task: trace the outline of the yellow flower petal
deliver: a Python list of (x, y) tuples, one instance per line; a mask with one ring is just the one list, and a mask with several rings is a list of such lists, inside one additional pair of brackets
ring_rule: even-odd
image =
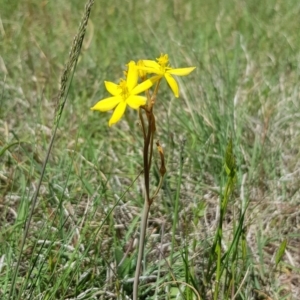
[(169, 85), (175, 96), (176, 97), (178, 98), (179, 96), (179, 90), (178, 85), (174, 78), (168, 73), (165, 74), (165, 79), (166, 79)]
[(103, 112), (108, 111), (114, 108), (122, 101), (122, 97), (120, 96), (114, 96), (116, 97), (112, 97), (106, 98), (100, 101), (94, 105), (91, 109), (92, 110), (97, 110)]
[(109, 126), (110, 126), (116, 123), (120, 120), (124, 113), (126, 108), (126, 103), (125, 101), (121, 101), (115, 109), (110, 120), (109, 121)]
[(160, 71), (160, 69), (161, 69), (159, 64), (156, 62), (152, 60), (143, 60), (144, 67), (148, 68), (152, 68), (158, 70), (156, 71)]
[(127, 87), (129, 92), (137, 85), (138, 77), (138, 72), (137, 68), (135, 64), (135, 62), (131, 61), (128, 65), (128, 71), (127, 78), (126, 83), (127, 81)]
[(112, 82), (106, 81), (105, 82), (105, 86), (108, 92), (114, 96), (116, 96), (120, 94), (122, 90), (120, 89), (119, 85), (116, 84)]
[(165, 73), (173, 74), (171, 75), (184, 76), (189, 74), (197, 67), (190, 67), (186, 68), (180, 68), (167, 70), (167, 72)]
[(157, 62), (150, 60), (143, 60), (144, 67), (140, 67), (138, 68), (148, 73), (153, 73), (157, 74), (164, 75), (165, 71)]
[(162, 75), (156, 75), (148, 79), (153, 83), (151, 84), (153, 84), (159, 80), (164, 76)]
[(135, 87), (131, 92), (132, 95), (136, 95), (142, 92), (143, 92), (148, 89), (153, 85), (153, 82), (149, 79), (145, 81)]
[(126, 101), (129, 106), (134, 109), (138, 109), (141, 106), (146, 104), (147, 100), (147, 98), (143, 96), (136, 96), (132, 95), (128, 97), (127, 101)]
[(165, 73), (161, 70), (156, 69), (148, 67), (138, 67), (139, 72), (140, 71), (143, 71), (147, 73), (148, 73), (152, 74), (150, 73), (158, 74), (163, 76), (164, 74)]

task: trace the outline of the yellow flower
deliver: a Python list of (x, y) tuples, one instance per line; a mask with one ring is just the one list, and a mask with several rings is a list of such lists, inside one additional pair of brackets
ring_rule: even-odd
[(153, 82), (149, 79), (137, 85), (138, 79), (138, 71), (135, 62), (131, 61), (128, 65), (128, 69), (127, 76), (126, 80), (121, 79), (119, 84), (112, 83), (114, 82), (105, 81), (105, 86), (107, 90), (113, 97), (109, 97), (101, 100), (92, 107), (91, 110), (98, 110), (103, 112), (115, 109), (109, 121), (109, 126), (110, 126), (116, 123), (120, 120), (124, 113), (127, 105), (134, 109), (137, 109), (141, 106), (146, 104), (147, 98), (143, 96), (137, 96), (141, 93), (148, 89), (152, 86)]
[(179, 90), (178, 85), (176, 81), (172, 76), (172, 75), (183, 76), (190, 74), (196, 67), (181, 68), (174, 69), (170, 67), (169, 62), (168, 55), (166, 54), (161, 54), (160, 58), (156, 58), (157, 62), (152, 60), (143, 60), (144, 67), (139, 68), (149, 73), (159, 74), (150, 80), (154, 82), (158, 80), (163, 77), (164, 77), (169, 85), (175, 96), (175, 97), (179, 97)]

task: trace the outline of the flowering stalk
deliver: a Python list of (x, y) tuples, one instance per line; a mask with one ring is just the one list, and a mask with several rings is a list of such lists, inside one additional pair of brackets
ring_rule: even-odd
[[(142, 261), (144, 250), (146, 233), (148, 218), (151, 205), (155, 197), (158, 192), (161, 185), (160, 183), (156, 193), (150, 198), (150, 172), (152, 160), (153, 152), (153, 145), (154, 135), (156, 130), (155, 121), (155, 117), (153, 113), (153, 99), (157, 98), (155, 93), (150, 99), (150, 95), (148, 92), (148, 106), (142, 107), (142, 110), (139, 111), (139, 116), (142, 128), (144, 139), (143, 157), (144, 173), (144, 179), (145, 191), (144, 204), (141, 222), (138, 257), (137, 261), (134, 281), (133, 294), (133, 300), (137, 300), (138, 294), (139, 276), (140, 276)], [(161, 174), (161, 183), (165, 172), (165, 168), (163, 163), (164, 170)], [(147, 120), (147, 127), (145, 124), (143, 113), (145, 113)], [(161, 158), (163, 157), (162, 147), (160, 153), (162, 153)], [(158, 81), (157, 86), (160, 85)], [(154, 90), (157, 92), (157, 89)], [(163, 162), (163, 159), (160, 160)]]
[[(163, 179), (166, 172), (163, 150), (159, 142), (156, 143), (160, 158), (160, 181), (154, 193), (150, 197), (150, 175), (153, 153), (154, 136), (156, 131), (156, 120), (153, 111), (162, 78), (165, 78), (175, 97), (179, 97), (179, 89), (176, 80), (172, 77), (173, 75), (182, 76), (187, 75), (193, 71), (195, 67), (176, 69), (170, 67), (167, 54), (162, 54), (156, 61), (148, 60), (141, 60), (136, 63), (132, 61), (128, 64), (128, 70), (125, 74), (127, 79), (121, 79), (119, 84), (105, 81), (106, 90), (113, 96), (103, 99), (90, 109), (103, 112), (115, 109), (113, 114), (109, 121), (109, 127), (119, 121), (125, 112), (127, 105), (132, 108), (138, 110), (141, 127), (144, 141), (143, 152), (144, 186), (145, 186), (144, 197), (144, 205), (142, 213), (138, 255), (133, 290), (133, 299), (138, 300), (138, 295), (139, 279), (144, 251), (147, 224), (150, 208), (162, 185)], [(151, 95), (150, 89), (155, 83), (155, 88)], [(146, 92), (146, 96), (138, 96), (141, 92)], [(148, 74), (156, 74), (148, 79)], [(141, 83), (137, 84), (140, 78)]]

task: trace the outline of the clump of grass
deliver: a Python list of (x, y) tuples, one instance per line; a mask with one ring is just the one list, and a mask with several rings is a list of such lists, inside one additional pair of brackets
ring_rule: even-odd
[[(28, 272), (25, 281), (25, 285), (21, 287), (21, 292), (15, 295), (16, 289), (16, 279), (19, 274), (19, 269), (22, 259), (25, 244), (28, 237), (29, 230), (42, 183), (49, 158), (56, 135), (61, 117), (68, 95), (68, 90), (72, 81), (72, 78), (76, 69), (77, 62), (79, 57), (91, 9), (94, 2), (95, 1), (91, 0), (87, 2), (86, 7), (82, 21), (78, 30), (78, 34), (75, 36), (70, 53), (69, 58), (67, 62), (61, 78), (61, 83), (59, 93), (57, 97), (57, 109), (55, 115), (53, 130), (41, 171), (41, 172), (34, 195), (33, 195), (30, 208), (23, 215), (24, 221), (26, 219), (25, 226), (17, 262), (13, 272), (12, 279), (9, 290), (8, 299), (21, 297), (23, 289), (27, 289), (29, 279), (32, 274), (33, 268)], [(46, 241), (44, 241), (39, 251), (43, 251)], [(4, 153), (10, 146), (6, 146), (1, 152)], [(58, 204), (62, 206), (62, 197)], [(32, 295), (32, 289), (30, 289), (29, 295)], [(49, 243), (53, 246), (54, 241)], [(42, 272), (41, 267), (38, 273)], [(35, 261), (33, 266), (35, 266)]]

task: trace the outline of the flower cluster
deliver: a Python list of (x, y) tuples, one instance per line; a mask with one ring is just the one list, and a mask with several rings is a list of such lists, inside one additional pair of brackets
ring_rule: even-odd
[[(141, 60), (136, 63), (133, 60), (128, 63), (128, 69), (125, 73), (126, 79), (120, 79), (119, 85), (105, 80), (105, 86), (107, 90), (112, 96), (101, 100), (90, 109), (103, 112), (115, 109), (109, 121), (109, 126), (110, 126), (118, 122), (124, 114), (127, 105), (134, 109), (138, 109), (142, 106), (145, 106), (147, 102), (147, 96), (140, 96), (139, 94), (148, 90), (156, 83), (158, 85), (162, 78), (165, 78), (175, 97), (179, 97), (179, 89), (176, 81), (172, 75), (183, 76), (190, 74), (196, 67), (180, 68), (172, 68), (169, 64), (168, 54), (161, 54), (157, 61), (149, 60)], [(147, 74), (153, 74), (151, 78), (147, 78)], [(140, 78), (141, 83), (138, 83)]]

